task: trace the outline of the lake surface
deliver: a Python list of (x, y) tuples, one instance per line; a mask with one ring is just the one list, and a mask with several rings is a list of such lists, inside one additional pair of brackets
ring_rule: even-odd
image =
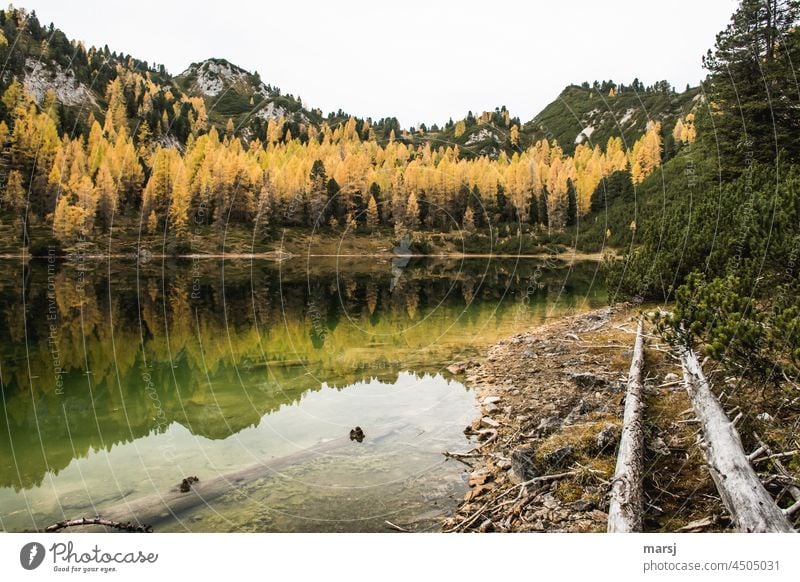
[[(473, 446), (462, 433), (478, 411), (473, 392), (445, 370), (449, 364), (477, 357), (494, 341), (553, 317), (606, 304), (598, 263), (563, 264), (552, 259), (292, 259), (285, 262), (201, 260), (135, 262), (130, 260), (0, 262), (0, 528), (7, 531), (38, 530), (60, 519), (99, 515), (125, 515), (154, 526), (155, 531), (386, 531), (385, 520), (416, 530), (434, 530), (467, 490), (464, 464), (443, 457), (444, 450), (463, 451)], [(165, 498), (179, 496), (178, 485), (190, 475), (214, 490), (205, 497), (190, 491), (177, 511)], [(367, 436), (361, 443), (348, 439), (349, 430), (359, 425)]]

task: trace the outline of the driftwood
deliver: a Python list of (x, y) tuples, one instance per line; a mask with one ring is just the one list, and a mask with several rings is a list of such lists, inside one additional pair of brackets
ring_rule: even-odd
[[(348, 436), (343, 436), (285, 456), (252, 465), (238, 471), (193, 483), (189, 492), (182, 492), (178, 487), (162, 493), (153, 494), (104, 510), (102, 515), (109, 520), (130, 521), (140, 524), (145, 523), (156, 526), (163, 522), (173, 520), (180, 514), (199, 506), (203, 506), (225, 494), (235, 491), (258, 479), (271, 476), (282, 470), (306, 461), (320, 455), (330, 454), (349, 446), (354, 446)], [(376, 440), (386, 437), (402, 427), (399, 422), (385, 427), (382, 431), (369, 438)]]
[[(756, 432), (755, 437), (760, 446), (758, 450), (766, 452), (768, 456), (763, 459), (769, 459), (777, 472), (782, 476), (793, 480), (792, 476), (780, 460), (782, 455), (778, 454), (772, 454), (771, 449)], [(784, 509), (783, 512), (789, 519), (800, 509), (800, 488), (790, 482), (786, 489), (796, 502), (788, 508)]]
[[(443, 533), (451, 533), (465, 530), (475, 524), (481, 516), (488, 515), (499, 520), (501, 527), (508, 527), (508, 523), (512, 516), (520, 511), (539, 496), (540, 491), (536, 490), (529, 491), (528, 486), (546, 483), (575, 475), (577, 471), (567, 471), (562, 473), (539, 476), (514, 485), (485, 503), (475, 511), (450, 528), (443, 531)], [(478, 531), (488, 531), (486, 521), (493, 522), (491, 518), (483, 521)], [(513, 492), (517, 492), (517, 496), (501, 503), (500, 500), (511, 496)]]
[(453, 533), (470, 526), (473, 523), (478, 519), (489, 506), (490, 505), (489, 501), (482, 506), (475, 512), (454, 526), (446, 530), (442, 533)]
[(91, 525), (98, 525), (126, 532), (135, 533), (152, 533), (152, 527), (148, 525), (144, 525), (130, 522), (120, 522), (96, 517), (94, 518), (81, 518), (77, 519), (60, 521), (45, 528), (45, 533), (51, 533), (72, 527), (86, 526)]
[(574, 471), (567, 471), (562, 473), (547, 475), (539, 476), (523, 482), (517, 485), (523, 488), (525, 488), (530, 485), (552, 481), (561, 479), (566, 477), (575, 475), (578, 472)]
[(644, 449), (644, 429), (642, 417), (644, 407), (641, 374), (644, 359), (643, 320), (639, 319), (631, 364), (628, 376), (623, 425), (616, 467), (611, 489), (611, 498), (608, 515), (608, 532), (639, 532), (642, 528), (643, 471)]
[(722, 500), (737, 529), (742, 532), (790, 532), (794, 531), (787, 518), (764, 487), (744, 452), (739, 435), (712, 391), (694, 352), (689, 349), (682, 349), (680, 353), (685, 384), (696, 415), (702, 426), (703, 441), (701, 445), (710, 473)]
[(693, 521), (678, 529), (675, 531), (682, 533), (698, 533), (704, 531), (718, 523), (719, 519), (715, 514), (701, 519)]

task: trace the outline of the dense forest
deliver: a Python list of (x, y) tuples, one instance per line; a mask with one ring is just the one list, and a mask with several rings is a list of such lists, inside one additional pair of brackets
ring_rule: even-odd
[[(37, 254), (46, 246), (68, 249), (101, 238), (112, 230), (163, 234), (172, 252), (186, 251), (189, 226), (208, 225), (220, 229), (240, 226), (270, 240), (285, 226), (368, 233), (381, 229), (396, 239), (425, 232), (490, 232), (505, 224), (506, 233), (523, 226), (532, 237), (558, 235), (601, 206), (604, 194), (602, 179), (638, 185), (663, 163), (665, 133), (671, 154), (696, 138), (692, 100), (677, 109), (685, 114), (668, 117), (669, 131), (658, 118), (642, 121), (643, 129), (626, 148), (625, 135), (611, 135), (601, 144), (576, 139), (565, 148), (555, 139), (535, 139), (543, 125), (531, 123), (527, 129), (503, 107), (442, 126), (402, 129), (390, 120), (358, 119), (338, 112), (327, 117), (302, 108), (300, 100), (276, 101), (281, 91), (267, 86), (241, 94), (244, 109), (257, 110), (262, 101), (269, 101), (269, 115), (237, 116), (220, 97), (209, 110), (202, 95), (188, 93), (203, 73), (226, 74), (238, 83), (260, 83), (260, 79), (220, 60), (194, 67), (177, 78), (170, 78), (162, 67), (69, 41), (57, 28), (40, 26), (34, 14), (13, 8), (0, 12), (1, 46), (12, 63), (3, 87), (0, 128), (4, 167), (3, 210), (4, 234)], [(595, 93), (622, 100), (639, 92), (664, 97), (674, 93), (666, 82), (646, 88), (638, 80), (628, 87), (608, 81), (578, 88), (587, 103)], [(70, 96), (62, 86), (30, 83), (44, 62), (58, 74), (68, 69)], [(44, 225), (52, 236), (32, 235)]]
[(640, 228), (638, 236), (621, 261), (608, 261), (608, 279), (617, 297), (670, 300), (670, 314), (655, 318), (667, 338), (697, 347), (705, 355), (711, 356), (735, 376), (754, 376), (764, 382), (795, 383), (800, 370), (800, 289), (796, 264), (800, 250), (800, 140), (800, 118), (797, 114), (798, 84), (794, 65), (800, 57), (800, 35), (797, 29), (799, 3), (787, 0), (742, 0), (728, 27), (717, 35), (715, 47), (703, 58), (708, 75), (703, 85), (709, 113), (698, 117), (696, 142), (665, 163), (658, 175), (645, 180), (639, 193)]

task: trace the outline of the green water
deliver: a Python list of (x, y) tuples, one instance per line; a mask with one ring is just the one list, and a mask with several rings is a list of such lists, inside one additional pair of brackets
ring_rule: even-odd
[[(597, 262), (566, 266), (555, 261), (478, 259), (459, 261), (388, 259), (353, 260), (293, 259), (284, 262), (215, 260), (137, 263), (116, 258), (108, 261), (0, 263), (0, 375), (2, 396), (0, 420), (0, 528), (7, 531), (36, 530), (61, 519), (120, 513), (153, 525), (156, 531), (384, 531), (386, 520), (416, 530), (432, 530), (465, 492), (465, 466), (442, 456), (444, 450), (462, 451), (472, 446), (461, 432), (477, 412), (474, 394), (444, 369), (453, 362), (478, 357), (493, 341), (567, 312), (605, 304)], [(175, 511), (165, 499), (187, 475), (226, 485), (213, 495)], [(367, 435), (362, 443), (350, 441), (346, 435), (358, 424)]]

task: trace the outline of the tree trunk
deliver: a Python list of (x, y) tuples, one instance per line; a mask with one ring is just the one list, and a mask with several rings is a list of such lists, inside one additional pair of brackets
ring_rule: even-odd
[(750, 463), (744, 451), (737, 431), (726, 415), (720, 403), (713, 393), (693, 351), (684, 349), (681, 353), (684, 380), (696, 415), (702, 426), (703, 440), (701, 444), (710, 472), (720, 496), (736, 527), (741, 532), (794, 532), (791, 524), (764, 487)]
[[(198, 472), (200, 480), (191, 484), (190, 491), (182, 492), (177, 485), (170, 490), (148, 495), (138, 499), (123, 502), (113, 507), (98, 510), (103, 519), (115, 520), (153, 527), (174, 520), (183, 513), (208, 504), (223, 495), (249, 486), (253, 481), (274, 475), (285, 469), (308, 461), (320, 456), (334, 454), (343, 448), (356, 446), (348, 436), (343, 436), (282, 457), (264, 461), (227, 474), (219, 474), (209, 477)], [(379, 429), (373, 429), (366, 437), (373, 441), (381, 440), (394, 433), (403, 426), (399, 423), (393, 423)]]
[(644, 451), (643, 408), (643, 389), (641, 374), (644, 358), (643, 319), (639, 318), (631, 365), (628, 377), (623, 426), (614, 478), (612, 482), (611, 498), (608, 516), (608, 532), (617, 533), (639, 532), (642, 528), (642, 482)]

